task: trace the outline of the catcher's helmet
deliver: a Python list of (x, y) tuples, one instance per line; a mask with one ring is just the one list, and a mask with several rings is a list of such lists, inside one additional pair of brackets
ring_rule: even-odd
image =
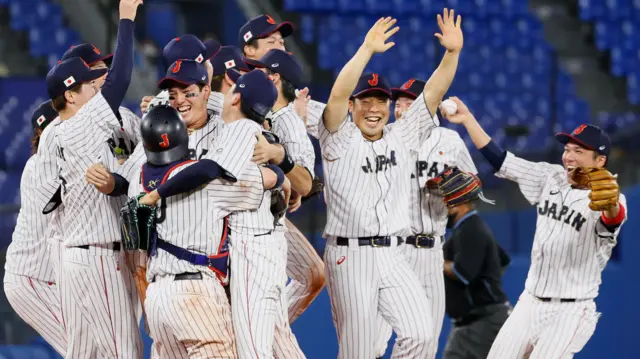
[(188, 142), (189, 140), (186, 126), (177, 110), (167, 105), (158, 105), (149, 110), (146, 115), (142, 118), (141, 125), (141, 135), (148, 162), (154, 165), (165, 165), (181, 159), (188, 155)]

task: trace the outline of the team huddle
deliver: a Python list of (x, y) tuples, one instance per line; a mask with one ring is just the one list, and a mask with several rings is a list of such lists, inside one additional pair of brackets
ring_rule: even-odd
[[(4, 290), (14, 310), (65, 358), (143, 358), (140, 325), (153, 340), (151, 358), (305, 358), (290, 327), (327, 285), (339, 347), (338, 358), (365, 359), (383, 357), (393, 332), (397, 335), (391, 358), (435, 358), (445, 310), (445, 295), (443, 243), (452, 202), (476, 201), (480, 185), (472, 158), (457, 132), (441, 127), (436, 113), (455, 76), (463, 43), (460, 16), (446, 9), (436, 18), (441, 32), (435, 35), (446, 52), (429, 80), (410, 79), (393, 89), (381, 74), (364, 72), (371, 57), (395, 46), (389, 39), (400, 30), (393, 18), (381, 18), (370, 28), (362, 45), (337, 76), (326, 105), (310, 99), (302, 83), (304, 69), (283, 43), (294, 31), (292, 24), (263, 15), (250, 19), (239, 31), (238, 46), (226, 46), (187, 35), (169, 41), (161, 53), (168, 70), (158, 84), (159, 94), (141, 99), (142, 119), (121, 105), (132, 78), (134, 18), (141, 0), (120, 0), (120, 19), (115, 54), (103, 54), (90, 43), (71, 47), (46, 78), (49, 99), (33, 113), (34, 154), (27, 162), (21, 179), (21, 208), (5, 267)], [(516, 182), (527, 200), (538, 207), (538, 219), (526, 289), (492, 345), (488, 358), (569, 358), (582, 349), (594, 332), (599, 314), (594, 304), (603, 271), (626, 215), (626, 200), (606, 166), (611, 144), (606, 134), (590, 124), (556, 137), (565, 147), (561, 165), (528, 162), (504, 150), (487, 135), (462, 101), (454, 97), (455, 112), (441, 111), (448, 121), (465, 126), (474, 144), (494, 168), (497, 176)], [(321, 192), (327, 207), (326, 248), (323, 261), (301, 232), (285, 216)], [(324, 179), (314, 175), (315, 153), (309, 135), (320, 142)], [(468, 284), (468, 271), (454, 261), (450, 268), (461, 283)], [(468, 186), (449, 191), (449, 177), (466, 176)], [(388, 124), (392, 101), (395, 105), (395, 123)]]

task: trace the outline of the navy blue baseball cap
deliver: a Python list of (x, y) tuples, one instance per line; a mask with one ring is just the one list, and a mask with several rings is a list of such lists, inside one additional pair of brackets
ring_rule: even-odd
[(209, 81), (206, 67), (201, 63), (191, 60), (176, 60), (169, 68), (166, 73), (165, 77), (158, 82), (158, 87), (161, 89), (169, 89), (173, 84), (177, 83), (185, 86), (189, 86), (195, 84), (201, 84), (208, 85)]
[(32, 127), (35, 129), (40, 129), (42, 130), (57, 117), (58, 117), (58, 113), (54, 109), (52, 105), (51, 101), (46, 101), (39, 106), (34, 112), (31, 119)]
[(52, 68), (48, 73), (46, 77), (46, 81), (47, 89), (50, 99), (53, 99), (63, 95), (68, 90), (80, 84), (90, 82), (106, 74), (108, 70), (107, 68), (95, 69), (92, 70), (85, 61), (78, 57), (74, 57), (66, 60), (61, 61)]
[(253, 70), (239, 77), (236, 82), (235, 92), (240, 93), (243, 102), (246, 104), (258, 114), (264, 116), (273, 108), (278, 96), (275, 86), (265, 73), (259, 70)]
[(596, 152), (601, 155), (609, 156), (611, 147), (611, 142), (609, 137), (603, 130), (596, 126), (588, 124), (582, 124), (576, 128), (572, 133), (560, 133), (556, 134), (556, 138), (560, 143), (565, 144), (573, 142), (585, 148)]
[(392, 88), (392, 98), (394, 101), (401, 97), (406, 97), (410, 98), (414, 100), (418, 97), (419, 94), (423, 92), (426, 82), (421, 80), (411, 79), (406, 82), (399, 88)]
[(192, 60), (201, 63), (213, 57), (220, 49), (220, 44), (214, 40), (207, 41), (208, 46), (194, 35), (188, 34), (173, 39), (164, 47), (162, 55), (166, 64), (172, 64), (179, 60)]
[(380, 94), (391, 99), (392, 95), (391, 88), (386, 80), (383, 76), (376, 73), (366, 73), (361, 76), (353, 93), (351, 97), (356, 98), (364, 96), (368, 96)]
[(242, 54), (241, 50), (234, 46), (222, 46), (220, 50), (211, 60), (213, 67), (213, 76), (224, 74), (228, 69), (234, 69), (247, 72), (251, 71), (244, 58)]
[(274, 72), (279, 74), (294, 85), (298, 89), (301, 84), (301, 79), (303, 72), (302, 66), (292, 54), (279, 49), (271, 49), (259, 60), (251, 60), (250, 62), (254, 67), (261, 68), (266, 68)]
[(280, 32), (283, 38), (285, 38), (293, 34), (293, 24), (286, 21), (278, 24), (270, 15), (260, 15), (253, 18), (243, 25), (239, 31), (239, 38), (238, 38), (241, 49), (252, 40), (267, 37), (276, 32)]
[(102, 54), (98, 48), (91, 44), (87, 43), (85, 43), (78, 45), (72, 45), (64, 54), (61, 60), (64, 61), (70, 58), (79, 57), (85, 61), (89, 66), (93, 66), (100, 61), (104, 61), (108, 68), (110, 66), (113, 58), (113, 54)]

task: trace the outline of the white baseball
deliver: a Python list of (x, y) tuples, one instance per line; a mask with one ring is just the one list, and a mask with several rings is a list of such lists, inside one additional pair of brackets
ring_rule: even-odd
[(457, 107), (457, 103), (450, 99), (446, 99), (441, 103), (441, 107), (445, 112), (448, 115), (452, 115), (456, 114), (458, 108)]

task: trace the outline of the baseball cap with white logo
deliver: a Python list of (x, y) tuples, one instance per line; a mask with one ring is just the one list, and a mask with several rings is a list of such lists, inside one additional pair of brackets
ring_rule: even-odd
[(104, 75), (109, 70), (105, 68), (97, 69), (92, 70), (85, 61), (78, 57), (74, 57), (60, 62), (53, 67), (46, 76), (46, 81), (47, 89), (50, 99), (54, 99), (62, 95), (76, 85), (90, 82)]
[(167, 71), (165, 77), (158, 82), (158, 87), (163, 90), (175, 86), (175, 84), (179, 84), (183, 86), (188, 86), (198, 84), (208, 85), (209, 81), (206, 67), (202, 64), (192, 60), (178, 60), (172, 64)]
[(58, 114), (53, 108), (51, 101), (46, 101), (37, 108), (32, 115), (31, 121), (33, 129), (40, 129), (42, 130), (58, 116)]
[(273, 72), (278, 73), (297, 88), (301, 87), (303, 69), (301, 65), (293, 55), (280, 49), (271, 49), (259, 60), (254, 60), (246, 59), (247, 63), (252, 66), (258, 68), (268, 68)]
[(211, 60), (213, 68), (213, 76), (222, 75), (230, 69), (235, 69), (239, 71), (247, 72), (251, 70), (245, 62), (241, 51), (237, 47), (231, 46), (222, 46), (220, 50)]
[(239, 31), (238, 38), (239, 44), (242, 48), (252, 40), (255, 39), (265, 38), (276, 32), (280, 32), (281, 36), (285, 38), (293, 34), (293, 24), (286, 21), (278, 24), (270, 15), (260, 15), (253, 18), (243, 25)]
[(599, 127), (589, 124), (582, 124), (576, 128), (572, 133), (560, 133), (556, 134), (556, 138), (560, 143), (565, 144), (573, 142), (589, 150), (591, 150), (608, 157), (610, 153), (611, 143), (609, 136)]

